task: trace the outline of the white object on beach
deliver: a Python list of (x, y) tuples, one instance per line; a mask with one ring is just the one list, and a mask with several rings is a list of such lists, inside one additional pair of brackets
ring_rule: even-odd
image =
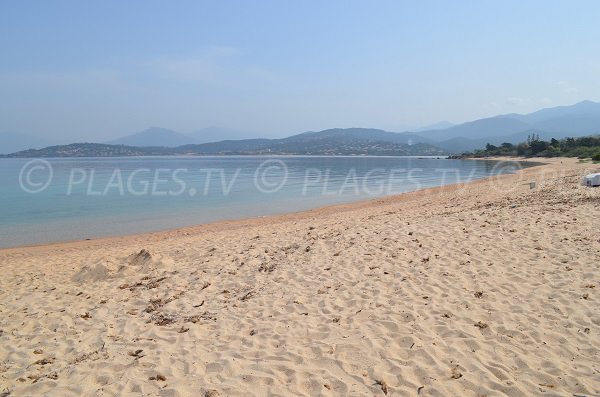
[(589, 174), (585, 176), (584, 176), (582, 181), (583, 185), (590, 187), (600, 186), (600, 173), (596, 173), (594, 174)]

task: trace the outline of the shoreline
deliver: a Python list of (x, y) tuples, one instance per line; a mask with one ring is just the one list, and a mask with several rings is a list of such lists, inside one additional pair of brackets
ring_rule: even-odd
[[(343, 212), (383, 205), (399, 201), (403, 198), (412, 199), (412, 195), (420, 196), (456, 190), (465, 185), (489, 182), (493, 178), (518, 175), (529, 169), (541, 167), (555, 162), (530, 161), (526, 159), (515, 157), (489, 157), (478, 159), (473, 158), (459, 159), (463, 160), (490, 161), (505, 161), (521, 163), (529, 163), (538, 164), (519, 170), (512, 174), (489, 176), (464, 183), (456, 183), (440, 186), (424, 188), (409, 192), (367, 199), (361, 199), (347, 203), (343, 203), (319, 206), (308, 210), (292, 211), (278, 214), (232, 219), (152, 231), (119, 235), (112, 235), (80, 240), (67, 240), (48, 243), (19, 245), (12, 247), (0, 248), (0, 254), (10, 252), (24, 250), (32, 250), (94, 247), (98, 244), (115, 243), (119, 241), (134, 240), (142, 238), (162, 240), (188, 234), (196, 234), (204, 232), (227, 230), (234, 230), (241, 227), (258, 226), (268, 223), (278, 223), (331, 214), (337, 212)], [(563, 160), (569, 158), (553, 158)], [(544, 160), (552, 160), (551, 157)]]
[(600, 166), (560, 158), (520, 172), (350, 204), (329, 206), (299, 213), (196, 226), (172, 231), (0, 251), (0, 357), (0, 384), (13, 395), (97, 396), (102, 395), (183, 397), (193, 395), (261, 397), (267, 395), (328, 396), (473, 396), (594, 395), (600, 391), (600, 314), (597, 309), (600, 296), (600, 252), (596, 226), (600, 213), (600, 189), (581, 185), (582, 174), (600, 170)]

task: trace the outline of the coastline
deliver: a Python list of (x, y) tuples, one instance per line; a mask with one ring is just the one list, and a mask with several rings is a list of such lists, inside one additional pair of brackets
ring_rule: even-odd
[[(369, 199), (363, 199), (346, 203), (324, 205), (306, 210), (288, 212), (281, 214), (232, 219), (173, 228), (167, 228), (162, 230), (120, 235), (113, 235), (81, 240), (69, 240), (38, 244), (29, 244), (12, 247), (0, 248), (0, 255), (4, 252), (18, 251), (23, 249), (34, 250), (50, 249), (54, 247), (60, 250), (66, 248), (91, 248), (97, 246), (96, 244), (113, 244), (121, 241), (141, 239), (161, 240), (178, 236), (230, 229), (252, 226), (258, 226), (270, 223), (277, 223), (327, 215), (337, 212), (343, 212), (395, 202), (404, 199), (415, 199), (411, 195), (418, 197), (429, 194), (434, 194), (461, 188), (468, 184), (485, 183), (500, 176), (491, 176), (464, 183), (457, 183), (441, 186), (422, 188), (414, 191)], [(538, 160), (532, 162), (527, 159), (515, 157), (489, 157), (479, 159), (471, 158), (461, 159), (463, 160), (524, 162), (538, 164), (520, 170), (513, 174), (506, 174), (501, 176), (519, 175), (525, 170), (549, 164)]]
[(600, 189), (581, 186), (581, 175), (600, 169), (598, 164), (578, 163), (576, 159), (548, 159), (546, 164), (495, 177), (286, 215), (202, 225), (165, 232), (0, 250), (0, 311), (0, 384), (13, 395), (242, 396), (290, 395), (309, 396), (417, 395), (421, 397), (455, 395), (468, 396), (595, 395), (600, 391), (600, 314), (597, 309), (600, 289), (600, 252), (596, 226), (600, 213)]

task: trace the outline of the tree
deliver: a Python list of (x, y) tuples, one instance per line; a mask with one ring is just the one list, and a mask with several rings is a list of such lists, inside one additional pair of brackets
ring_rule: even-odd
[(547, 149), (549, 144), (547, 142), (539, 140), (540, 139), (534, 139), (530, 144), (531, 155), (535, 155)]
[(498, 150), (498, 148), (496, 146), (489, 143), (487, 143), (486, 146), (486, 151), (489, 151), (490, 152)]
[(529, 149), (529, 145), (526, 143), (522, 143), (517, 146), (517, 153), (519, 156), (523, 156), (528, 155)]
[(565, 142), (565, 146), (568, 148), (575, 147), (576, 145), (575, 139), (570, 137), (566, 138), (564, 142)]

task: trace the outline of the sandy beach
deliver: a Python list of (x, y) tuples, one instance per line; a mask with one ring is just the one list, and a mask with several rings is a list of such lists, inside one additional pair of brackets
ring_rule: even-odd
[(600, 165), (569, 159), (548, 159), (545, 164), (515, 174), (353, 204), (333, 206), (296, 214), (213, 224), (150, 234), (0, 250), (0, 396), (333, 396), (600, 396), (600, 188), (586, 188), (579, 183), (586, 172), (600, 172)]

